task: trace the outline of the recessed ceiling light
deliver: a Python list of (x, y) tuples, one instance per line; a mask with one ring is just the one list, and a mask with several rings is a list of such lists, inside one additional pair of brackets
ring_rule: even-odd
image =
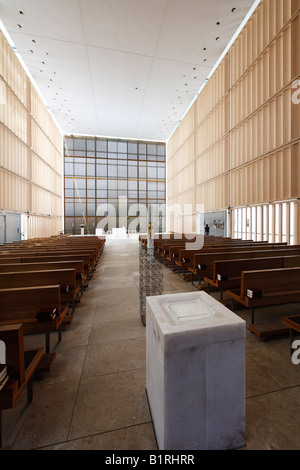
[(32, 39), (32, 42), (35, 43), (36, 43), (36, 40)]
[(34, 53), (34, 51), (32, 50), (30, 50), (30, 53)]
[(221, 38), (217, 37), (216, 40), (219, 40)]
[(21, 29), (23, 27), (19, 24), (16, 25)]
[(217, 22), (216, 25), (220, 25), (220, 22)]
[(206, 47), (204, 47), (203, 50), (206, 51)]
[(204, 62), (208, 61), (206, 60), (208, 59), (204, 59)]
[(19, 12), (22, 16), (24, 14), (23, 11), (19, 11)]
[(232, 8), (232, 10), (230, 11), (235, 12), (236, 10), (236, 8)]

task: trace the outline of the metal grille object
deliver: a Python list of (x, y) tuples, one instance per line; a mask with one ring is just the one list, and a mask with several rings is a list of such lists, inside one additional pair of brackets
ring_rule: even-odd
[(139, 251), (139, 274), (140, 302), (140, 315), (143, 325), (146, 325), (146, 296), (163, 295), (163, 271), (161, 263), (157, 261), (154, 257), (153, 253), (153, 249), (148, 249), (140, 244)]

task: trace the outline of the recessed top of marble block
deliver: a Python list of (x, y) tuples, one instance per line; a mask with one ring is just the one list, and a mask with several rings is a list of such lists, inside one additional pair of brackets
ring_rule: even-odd
[(164, 349), (166, 346), (175, 348), (194, 347), (195, 345), (201, 345), (238, 339), (245, 339), (246, 333), (246, 322), (211, 296), (204, 292), (171, 294), (147, 297), (146, 302), (147, 319), (146, 324), (150, 321), (159, 339), (159, 342)]

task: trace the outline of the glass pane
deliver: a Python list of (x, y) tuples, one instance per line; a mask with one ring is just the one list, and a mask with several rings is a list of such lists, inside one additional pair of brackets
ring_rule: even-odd
[(270, 243), (272, 241), (273, 229), (272, 231), (273, 227), (273, 213), (272, 206), (270, 206), (268, 207), (269, 211), (269, 230), (268, 239)]
[(74, 225), (74, 219), (72, 218), (65, 218), (65, 233), (73, 233)]
[(95, 216), (96, 212), (95, 200), (91, 202), (87, 202), (87, 215), (90, 216)]
[(160, 179), (165, 179), (165, 168), (158, 168), (157, 171), (157, 178)]
[(82, 138), (74, 138), (73, 145), (74, 146), (74, 150), (84, 150), (85, 152), (86, 146), (86, 139)]
[(87, 176), (95, 176), (95, 164), (88, 163), (87, 166)]
[(127, 144), (126, 140), (125, 142), (123, 141), (122, 141), (118, 142), (118, 144), (117, 149), (118, 153), (127, 153)]
[(137, 167), (130, 166), (129, 168), (128, 166), (128, 178), (137, 178)]
[(154, 144), (147, 144), (147, 150), (148, 158), (150, 157), (148, 156), (152, 156), (155, 155), (156, 157), (156, 145)]
[(275, 207), (275, 243), (278, 243), (279, 241), (279, 222), (280, 216), (279, 211), (280, 209), (279, 204), (276, 204)]
[(262, 228), (261, 224), (262, 208), (263, 207), (259, 206), (257, 208), (257, 241), (262, 241)]
[(294, 223), (295, 207), (295, 203), (293, 202), (291, 203), (290, 204), (290, 245), (294, 245)]
[(64, 166), (64, 172), (66, 176), (72, 176), (73, 174), (73, 163), (68, 163), (66, 162)]
[(146, 167), (139, 167), (139, 178), (143, 178), (146, 179)]
[(165, 145), (159, 144), (157, 146), (157, 155), (160, 156), (165, 156)]
[(107, 150), (107, 140), (103, 140), (97, 139), (96, 142), (96, 148), (97, 152), (105, 152), (106, 154)]
[(284, 203), (282, 205), (282, 242), (287, 242), (287, 237), (286, 239), (287, 231), (286, 233), (287, 223), (287, 205), (288, 204)]
[(142, 154), (146, 155), (146, 144), (144, 143), (139, 143), (139, 152), (140, 156)]
[(133, 154), (137, 154), (137, 143), (135, 142), (128, 142), (128, 153)]
[(81, 163), (75, 163), (74, 166), (74, 175), (79, 176), (85, 176), (86, 174), (86, 165)]
[(93, 139), (88, 139), (87, 142), (87, 151), (95, 151), (95, 140)]
[(112, 140), (108, 140), (108, 150), (109, 154), (111, 152), (116, 153), (118, 150), (118, 145), (117, 141)]
[(156, 179), (156, 167), (152, 168), (154, 167), (148, 167), (148, 178), (151, 179)]
[(108, 177), (113, 177), (117, 178), (118, 173), (117, 170), (118, 167), (117, 166), (109, 165), (108, 168)]
[(75, 205), (75, 216), (85, 216), (86, 214), (86, 205), (84, 201), (84, 203), (80, 202), (76, 202)]
[(73, 139), (71, 138), (65, 138), (64, 145), (65, 154), (72, 154), (73, 148)]
[(102, 165), (97, 164), (96, 169), (96, 176), (99, 177), (107, 177), (107, 166), (106, 164)]
[(127, 178), (127, 166), (119, 166), (118, 169), (118, 177), (121, 178)]
[(76, 189), (84, 189), (86, 186), (86, 179), (84, 179), (74, 178), (74, 185)]
[(86, 155), (86, 154), (85, 150), (74, 150), (73, 153), (74, 156), (81, 157), (85, 157)]
[(74, 216), (74, 206), (73, 202), (71, 203), (69, 203), (65, 202), (65, 216)]

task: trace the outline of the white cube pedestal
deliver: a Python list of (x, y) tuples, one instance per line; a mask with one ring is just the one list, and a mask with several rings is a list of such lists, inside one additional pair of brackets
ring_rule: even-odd
[(215, 299), (203, 292), (147, 297), (146, 318), (146, 389), (158, 446), (160, 450), (225, 450), (239, 448), (245, 446), (245, 347), (246, 327), (245, 322)]

